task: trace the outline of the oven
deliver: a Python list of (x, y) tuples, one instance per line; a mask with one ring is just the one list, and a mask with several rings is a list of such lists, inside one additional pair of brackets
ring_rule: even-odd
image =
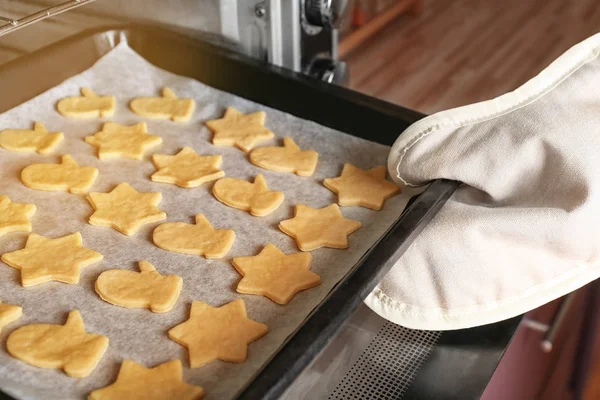
[[(0, 97), (0, 111), (5, 111), (55, 85), (96, 60), (123, 36), (135, 51), (160, 68), (197, 79), (210, 86), (346, 133), (389, 146), (406, 127), (421, 118), (422, 114), (342, 88), (347, 71), (343, 62), (337, 59), (337, 25), (344, 16), (344, 2), (332, 0), (278, 1), (221, 0), (199, 2), (217, 13), (218, 27), (208, 34), (184, 27), (173, 29), (145, 24), (90, 29), (0, 67), (1, 90), (12, 95)], [(421, 331), (404, 328), (382, 319), (363, 305), (362, 301), (397, 261), (416, 236), (459, 185), (455, 182), (439, 180), (433, 183), (422, 193), (413, 197), (400, 218), (344, 277), (238, 393), (236, 399), (424, 399), (439, 398), (456, 399), (479, 398), (520, 321), (516, 318), (486, 326), (450, 332)], [(76, 0), (60, 4), (28, 16), (0, 19), (0, 35), (6, 40), (37, 22), (80, 6), (101, 7), (103, 1)], [(78, 67), (55, 68), (74, 54), (79, 54)], [(44, 74), (49, 69), (56, 73)]]

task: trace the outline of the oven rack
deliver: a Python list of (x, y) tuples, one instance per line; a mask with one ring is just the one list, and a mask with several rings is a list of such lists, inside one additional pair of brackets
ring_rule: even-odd
[(6, 17), (0, 15), (0, 36), (10, 33), (48, 18), (76, 8), (95, 1), (96, 0), (69, 0), (47, 8), (17, 19)]

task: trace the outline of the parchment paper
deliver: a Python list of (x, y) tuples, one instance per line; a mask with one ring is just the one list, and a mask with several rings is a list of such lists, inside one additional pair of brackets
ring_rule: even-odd
[[(84, 398), (92, 390), (106, 386), (115, 380), (122, 360), (130, 359), (149, 367), (177, 358), (183, 361), (185, 382), (203, 386), (207, 399), (231, 399), (332, 288), (400, 215), (409, 197), (405, 193), (387, 200), (381, 212), (358, 207), (342, 207), (343, 216), (362, 222), (362, 228), (349, 236), (349, 250), (319, 249), (313, 252), (312, 270), (322, 277), (322, 285), (299, 294), (287, 305), (279, 305), (261, 296), (238, 294), (235, 289), (240, 277), (230, 263), (232, 257), (254, 255), (269, 241), (287, 253), (298, 251), (294, 240), (277, 229), (278, 221), (293, 217), (293, 204), (302, 203), (314, 207), (323, 207), (336, 201), (336, 196), (322, 185), (323, 178), (339, 176), (344, 162), (368, 169), (386, 163), (388, 147), (357, 138), (214, 89), (199, 82), (156, 68), (122, 43), (86, 71), (0, 116), (0, 129), (15, 128), (30, 129), (35, 121), (42, 121), (49, 131), (64, 131), (65, 139), (53, 154), (44, 156), (10, 152), (0, 148), (0, 194), (8, 195), (12, 201), (36, 204), (38, 210), (32, 220), (33, 232), (52, 238), (79, 231), (85, 246), (104, 254), (104, 260), (83, 269), (78, 285), (51, 282), (28, 288), (20, 286), (20, 272), (0, 262), (0, 301), (23, 306), (24, 315), (1, 331), (0, 387), (17, 398)], [(89, 225), (87, 221), (93, 210), (83, 195), (27, 189), (19, 180), (20, 170), (34, 162), (59, 162), (61, 154), (71, 154), (80, 165), (96, 166), (100, 172), (91, 192), (107, 192), (120, 182), (127, 182), (140, 191), (160, 191), (164, 196), (159, 208), (166, 212), (169, 221), (193, 223), (195, 214), (204, 213), (216, 228), (232, 228), (236, 234), (235, 244), (225, 258), (216, 260), (164, 251), (153, 245), (150, 235), (158, 223), (146, 225), (135, 236), (126, 236), (112, 229)], [(219, 361), (197, 369), (189, 369), (188, 350), (167, 338), (167, 330), (188, 319), (191, 300), (200, 300), (218, 306), (239, 298), (244, 299), (250, 318), (269, 325), (270, 333), (249, 346), (248, 360), (240, 365)], [(262, 172), (270, 188), (285, 192), (285, 202), (273, 213), (265, 217), (253, 217), (249, 213), (222, 205), (211, 194), (212, 183), (191, 189), (151, 182), (148, 177), (155, 171), (149, 153), (174, 154), (184, 146), (191, 146), (200, 154), (222, 154), (225, 176), (248, 179)], [(110, 339), (109, 349), (89, 378), (69, 378), (62, 371), (32, 367), (11, 357), (6, 351), (5, 338), (19, 326), (34, 323), (64, 324), (68, 312), (73, 309), (80, 310), (87, 331), (104, 335)], [(291, 136), (301, 148), (317, 150), (319, 162), (314, 176), (304, 177), (260, 169), (249, 163), (246, 154), (236, 148), (212, 146), (211, 135), (202, 122), (221, 117), (226, 106), (233, 106), (242, 112), (267, 111), (267, 125), (277, 137), (263, 145), (280, 145), (284, 136)], [(123, 124), (131, 124), (144, 120), (129, 111), (128, 104), (133, 97), (159, 95), (162, 86), (169, 86), (179, 97), (193, 97), (197, 103), (197, 109), (189, 123), (146, 120), (149, 132), (163, 137), (163, 144), (149, 152), (143, 161), (125, 160), (100, 161), (96, 156), (96, 148), (84, 142), (82, 138), (100, 130), (103, 121), (111, 120)], [(156, 314), (144, 309), (126, 309), (101, 301), (94, 289), (95, 280), (104, 270), (118, 268), (138, 271), (138, 260), (148, 260), (163, 274), (177, 274), (183, 278), (183, 291), (173, 310), (165, 314)], [(97, 93), (117, 96), (117, 109), (113, 118), (82, 120), (64, 118), (54, 109), (57, 101), (66, 96), (78, 95), (82, 86), (91, 87)], [(12, 233), (0, 238), (0, 254), (23, 248), (28, 234)]]

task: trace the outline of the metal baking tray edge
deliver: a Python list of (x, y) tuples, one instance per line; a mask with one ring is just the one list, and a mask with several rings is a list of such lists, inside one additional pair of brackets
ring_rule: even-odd
[[(191, 77), (216, 88), (359, 137), (390, 146), (405, 128), (424, 116), (419, 113), (378, 100), (344, 88), (324, 83), (286, 69), (276, 67), (204, 41), (198, 32), (175, 33), (164, 29), (139, 26), (118, 26), (88, 30), (8, 63), (0, 67), (0, 87), (10, 95), (0, 97), (0, 113), (44, 92), (72, 76), (85, 70), (125, 38), (130, 47), (156, 66), (180, 75)], [(413, 198), (401, 216), (380, 239), (333, 289), (296, 330), (286, 340), (238, 395), (236, 399), (276, 399), (332, 338), (346, 320), (391, 268), (458, 186), (455, 181), (439, 180), (432, 183), (423, 193)], [(5, 395), (0, 398), (12, 398)]]

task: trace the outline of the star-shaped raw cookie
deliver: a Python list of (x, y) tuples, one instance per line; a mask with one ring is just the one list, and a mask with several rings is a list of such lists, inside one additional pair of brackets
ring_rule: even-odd
[(161, 224), (153, 231), (153, 241), (156, 246), (165, 250), (180, 253), (196, 255), (202, 255), (206, 258), (220, 258), (225, 256), (233, 244), (235, 238), (235, 234), (233, 230), (225, 229), (215, 229), (202, 213), (195, 216), (196, 224), (193, 225), (180, 222), (174, 222)]
[(303, 290), (311, 288), (320, 284), (320, 276), (310, 271), (312, 257), (310, 253), (298, 253), (286, 255), (270, 242), (263, 249), (257, 256), (237, 257), (233, 258), (232, 264), (244, 278), (238, 283), (237, 290), (240, 293), (262, 295), (280, 304), (287, 304), (295, 294)]
[(244, 114), (231, 107), (228, 107), (223, 118), (208, 121), (204, 124), (214, 133), (212, 143), (218, 145), (235, 146), (246, 152), (250, 151), (257, 143), (268, 140), (274, 137), (273, 133), (264, 126), (266, 118), (266, 113), (261, 111), (248, 114)]
[(344, 218), (337, 204), (332, 204), (326, 207), (318, 209), (314, 209), (305, 205), (297, 204), (295, 210), (295, 217), (278, 223), (280, 230), (294, 238), (299, 248), (303, 251), (311, 251), (321, 247), (326, 247), (343, 249), (348, 247), (348, 243), (347, 236), (361, 227), (360, 222)]
[(99, 96), (90, 89), (83, 87), (81, 91), (82, 96), (77, 96), (67, 97), (60, 100), (57, 105), (57, 108), (60, 114), (66, 117), (78, 118), (109, 117), (113, 116), (115, 109), (115, 96)]
[(263, 216), (267, 215), (276, 209), (284, 201), (284, 194), (281, 192), (268, 190), (266, 181), (262, 175), (258, 174), (255, 178), (254, 183), (250, 183), (244, 180), (232, 178), (225, 178), (221, 179), (214, 184), (212, 191), (217, 200), (231, 207), (249, 211), (252, 215), (259, 216)]
[(285, 137), (283, 147), (263, 147), (253, 150), (250, 154), (249, 158), (252, 164), (265, 169), (282, 172), (290, 172), (295, 173), (300, 176), (310, 176), (314, 173), (318, 160), (318, 153), (312, 150), (301, 150), (291, 137)]
[(157, 182), (174, 184), (181, 187), (187, 188), (191, 188), (199, 186), (204, 183), (223, 177), (225, 173), (219, 169), (223, 160), (220, 155), (200, 156), (191, 147), (184, 147), (180, 152), (172, 156), (159, 154), (155, 154), (151, 157), (158, 171), (151, 176), (151, 180)]
[(37, 152), (40, 154), (47, 154), (53, 151), (56, 146), (61, 142), (64, 136), (62, 132), (48, 132), (42, 123), (36, 122), (33, 130), (13, 129), (7, 129), (0, 132), (0, 147), (10, 151), (21, 152)]
[(183, 382), (182, 366), (180, 360), (173, 360), (159, 365), (153, 368), (147, 368), (130, 360), (124, 360), (122, 364), (116, 381), (110, 385), (90, 393), (88, 400), (198, 400), (202, 398), (204, 393), (202, 387), (187, 384)]
[(104, 160), (118, 158), (125, 158), (137, 160), (142, 160), (145, 151), (163, 142), (160, 137), (147, 133), (147, 128), (144, 122), (129, 126), (122, 125), (112, 122), (104, 123), (102, 130), (90, 136), (85, 137), (86, 142), (98, 148), (98, 158)]
[(72, 284), (78, 283), (81, 269), (104, 258), (100, 253), (83, 247), (81, 234), (77, 232), (58, 238), (51, 239), (34, 233), (30, 234), (23, 249), (3, 254), (1, 260), (10, 266), (21, 271), (21, 280), (22, 286), (27, 287), (51, 281), (57, 281)]
[(6, 196), (0, 194), (0, 237), (7, 233), (20, 231), (23, 232), (31, 232), (32, 228), (30, 218), (36, 213), (36, 206), (32, 204), (20, 203), (14, 203)]
[(21, 307), (9, 304), (0, 303), (0, 331), (8, 324), (18, 319), (22, 316), (22, 309)]
[(247, 345), (264, 336), (268, 331), (268, 327), (248, 318), (243, 300), (239, 299), (217, 308), (200, 301), (192, 301), (190, 317), (187, 321), (172, 328), (168, 333), (170, 339), (189, 349), (190, 367), (195, 368), (208, 364), (218, 359), (225, 361), (241, 363), (247, 359)]
[(158, 209), (157, 206), (162, 198), (162, 194), (158, 192), (139, 192), (126, 183), (121, 183), (114, 188), (111, 192), (105, 193), (91, 192), (87, 198), (95, 211), (90, 217), (89, 223), (98, 226), (108, 226), (126, 235), (132, 235), (136, 233), (140, 227), (146, 224), (159, 221), (166, 218), (166, 214)]
[(133, 99), (130, 104), (132, 111), (138, 115), (149, 118), (156, 119), (170, 119), (177, 122), (184, 122), (189, 120), (195, 108), (195, 103), (193, 99), (189, 98), (178, 99), (172, 90), (166, 87), (162, 90), (162, 97), (142, 97)]
[(128, 308), (148, 308), (155, 313), (164, 313), (170, 311), (179, 297), (182, 287), (182, 279), (175, 275), (161, 275), (149, 262), (142, 260), (139, 264), (140, 272), (113, 269), (102, 272), (96, 281), (95, 288), (100, 297), (108, 303)]
[(98, 169), (93, 167), (80, 167), (70, 155), (63, 155), (61, 164), (42, 163), (29, 165), (21, 171), (21, 180), (24, 185), (30, 188), (39, 190), (58, 191), (66, 190), (72, 193), (84, 193), (88, 191), (95, 181), (98, 175)]
[(104, 336), (86, 333), (80, 313), (74, 310), (69, 313), (67, 321), (64, 325), (46, 324), (34, 324), (22, 326), (10, 334), (7, 340), (7, 350), (14, 357), (28, 364), (42, 368), (62, 368), (67, 375), (74, 377), (86, 377), (93, 371), (108, 347), (109, 339)]
[(375, 210), (380, 210), (385, 200), (400, 191), (400, 187), (385, 179), (386, 175), (386, 166), (381, 166), (368, 170), (363, 170), (350, 164), (345, 164), (340, 177), (324, 179), (323, 185), (338, 195), (338, 204), (342, 206), (361, 206)]

